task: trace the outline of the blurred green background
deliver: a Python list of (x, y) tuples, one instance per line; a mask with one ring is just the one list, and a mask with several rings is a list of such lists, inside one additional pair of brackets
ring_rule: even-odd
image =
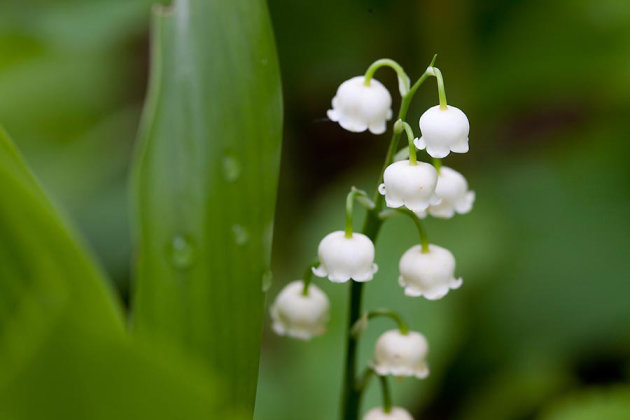
[[(409, 379), (393, 382), (395, 403), (409, 408), (418, 419), (630, 419), (630, 197), (630, 123), (630, 2), (623, 0), (429, 0), (321, 0), (317, 2), (269, 0), (283, 73), (286, 120), (273, 258), (274, 279), (269, 302), (284, 284), (299, 277), (314, 255), (320, 237), (343, 226), (343, 200), (350, 185), (373, 191), (389, 137), (347, 133), (324, 117), (339, 82), (362, 73), (375, 58), (389, 57), (401, 62), (413, 79), (421, 74), (435, 52), (445, 78), (449, 102), (467, 112), (471, 124), (470, 153), (446, 158), (445, 163), (465, 174), (478, 197), (473, 213), (446, 221), (428, 220), (430, 240), (453, 251), (465, 286), (436, 303), (404, 297), (396, 282), (398, 257), (416, 241), (406, 219), (388, 221), (377, 245), (378, 276), (366, 288), (366, 307), (389, 306), (397, 309), (430, 340), (432, 376), (421, 382)], [(127, 175), (147, 79), (150, 0), (4, 0), (0, 5), (0, 121), (16, 141), (39, 179), (79, 226), (123, 296), (128, 298), (131, 251), (128, 222)], [(318, 420), (336, 418), (341, 379), (347, 286), (318, 282), (332, 299), (332, 319), (328, 335), (308, 343), (279, 338), (265, 331), (256, 418), (262, 420)], [(413, 127), (424, 109), (438, 103), (434, 85), (422, 87), (409, 115)], [(366, 363), (377, 335), (392, 325), (380, 320), (372, 322), (362, 340), (360, 359)], [(375, 77), (397, 92), (393, 73), (381, 69)], [(364, 410), (380, 403), (374, 383), (364, 402)]]

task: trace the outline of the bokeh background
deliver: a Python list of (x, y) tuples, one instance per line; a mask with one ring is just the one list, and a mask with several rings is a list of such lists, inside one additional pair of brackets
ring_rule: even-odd
[[(378, 276), (366, 288), (366, 307), (392, 306), (431, 341), (431, 377), (421, 382), (407, 378), (393, 383), (395, 403), (409, 408), (418, 419), (630, 419), (630, 188), (630, 3), (625, 0), (321, 0), (317, 1), (269, 0), (283, 75), (286, 121), (273, 260), (274, 279), (269, 301), (285, 283), (298, 278), (314, 256), (320, 237), (342, 227), (345, 194), (351, 185), (373, 191), (389, 137), (347, 133), (324, 117), (339, 82), (362, 73), (375, 58), (390, 57), (400, 62), (413, 79), (422, 73), (435, 52), (444, 75), (449, 103), (465, 110), (471, 122), (470, 153), (446, 158), (445, 163), (465, 174), (478, 197), (473, 213), (450, 220), (428, 220), (427, 227), (431, 241), (453, 251), (465, 286), (436, 303), (404, 297), (396, 282), (398, 257), (417, 240), (406, 219), (388, 221), (377, 245)], [(11, 134), (40, 180), (78, 225), (123, 296), (128, 298), (131, 251), (128, 221), (127, 177), (147, 79), (150, 0), (4, 0), (0, 5), (0, 121)], [(347, 286), (318, 282), (332, 299), (332, 319), (328, 335), (304, 344), (265, 332), (256, 418), (262, 420), (318, 420), (336, 418), (342, 368)], [(438, 102), (434, 84), (426, 84), (417, 95), (408, 119), (413, 126), (424, 109)], [(392, 324), (376, 319), (363, 336), (359, 357), (366, 364), (375, 338)], [(375, 76), (396, 93), (395, 76), (383, 68)], [(375, 382), (364, 399), (365, 410), (380, 403)]]

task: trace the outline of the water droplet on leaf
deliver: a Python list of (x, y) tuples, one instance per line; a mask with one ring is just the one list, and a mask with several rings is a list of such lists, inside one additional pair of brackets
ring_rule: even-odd
[(167, 245), (167, 255), (172, 265), (179, 269), (187, 269), (194, 263), (195, 255), (195, 246), (191, 239), (183, 235), (177, 235), (172, 238), (171, 242)]
[(263, 272), (262, 277), (262, 291), (266, 293), (271, 287), (273, 278), (273, 274), (272, 274), (271, 270), (268, 269)]
[(225, 178), (228, 182), (235, 182), (239, 177), (241, 173), (241, 165), (235, 157), (231, 155), (225, 155), (222, 162), (223, 168), (223, 174)]
[(249, 239), (249, 233), (243, 226), (236, 224), (232, 226), (232, 230), (235, 242), (239, 245), (243, 245), (247, 243)]

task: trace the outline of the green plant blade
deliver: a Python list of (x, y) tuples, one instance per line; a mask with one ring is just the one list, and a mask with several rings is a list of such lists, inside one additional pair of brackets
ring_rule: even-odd
[(539, 418), (541, 420), (588, 420), (611, 419), (625, 419), (630, 418), (630, 388), (624, 385), (614, 385), (606, 387), (595, 387), (583, 389), (564, 396), (558, 400), (551, 403)]
[(191, 420), (208, 419), (245, 420), (244, 416), (231, 412), (219, 384), (192, 363), (186, 362), (175, 354), (146, 348), (128, 337), (121, 337), (114, 339), (104, 338), (100, 333), (78, 329), (75, 322), (69, 320), (55, 328), (54, 334), (49, 335), (43, 347), (5, 389), (0, 390), (0, 418), (4, 419), (101, 420), (130, 420), (145, 419), (158, 420), (187, 419)]
[(72, 231), (58, 214), (26, 167), (7, 135), (0, 128), (0, 246), (0, 388), (10, 380), (28, 361), (58, 324), (65, 319), (74, 319), (78, 329), (94, 331), (105, 337), (121, 337), (124, 331), (120, 309), (107, 287), (103, 275)]
[(134, 167), (134, 192), (138, 262), (136, 267), (133, 306), (133, 329), (137, 335), (159, 342), (176, 342), (190, 354), (201, 358), (226, 381), (227, 392), (235, 405), (251, 414), (255, 397), (264, 305), (263, 281), (267, 278), (280, 152), (282, 108), (279, 72), (269, 19), (264, 0), (180, 0), (170, 9), (157, 8), (154, 18), (151, 79), (140, 137), (141, 147)]
[(184, 362), (184, 358), (167, 348), (149, 351), (142, 342), (133, 342), (125, 333), (119, 308), (109, 291), (101, 272), (48, 200), (4, 132), (0, 130), (0, 239), (0, 419), (132, 419), (145, 418), (158, 419), (241, 418), (229, 408), (219, 383), (192, 360)]

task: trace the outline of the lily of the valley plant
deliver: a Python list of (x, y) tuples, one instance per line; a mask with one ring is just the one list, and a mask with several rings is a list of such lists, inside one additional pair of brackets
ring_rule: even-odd
[[(370, 380), (376, 376), (380, 380), (383, 397), (382, 406), (370, 409), (363, 420), (408, 420), (413, 418), (404, 408), (393, 407), (387, 379), (388, 375), (427, 378), (429, 374), (428, 356), (429, 346), (427, 339), (419, 332), (411, 331), (398, 313), (389, 309), (362, 311), (362, 292), (365, 284), (373, 280), (378, 269), (375, 259), (374, 241), (385, 220), (396, 215), (408, 216), (418, 229), (419, 242), (404, 253), (400, 259), (398, 284), (402, 287), (401, 296), (425, 298), (431, 300), (442, 299), (449, 291), (462, 286), (462, 279), (455, 275), (455, 258), (449, 250), (429, 242), (421, 221), (426, 217), (450, 218), (457, 214), (465, 214), (471, 210), (475, 197), (463, 175), (453, 169), (443, 166), (441, 160), (451, 153), (466, 153), (469, 149), (468, 141), (469, 125), (466, 115), (459, 109), (447, 104), (443, 78), (439, 69), (433, 66), (435, 59), (413, 85), (402, 67), (391, 59), (381, 59), (370, 65), (364, 75), (351, 78), (340, 85), (327, 116), (345, 129), (354, 132), (370, 131), (374, 134), (385, 133), (387, 123), (392, 117), (392, 99), (388, 90), (373, 77), (376, 70), (386, 65), (397, 72), (401, 103), (377, 190), (371, 200), (365, 192), (352, 187), (346, 199), (346, 220), (344, 229), (327, 234), (320, 242), (318, 250), (319, 263), (308, 266), (302, 279), (291, 282), (280, 292), (271, 308), (274, 331), (279, 334), (306, 340), (324, 333), (329, 316), (329, 303), (325, 294), (311, 282), (313, 275), (326, 278), (335, 283), (350, 283), (349, 317), (347, 327), (346, 359), (341, 414), (343, 420), (356, 420), (359, 416), (361, 396)], [(389, 317), (396, 322), (397, 328), (383, 333), (375, 344), (373, 359), (362, 374), (358, 374), (356, 354), (360, 335), (370, 319), (381, 316)], [(439, 104), (428, 109), (419, 120), (420, 137), (416, 137), (406, 118), (411, 101), (420, 86), (431, 77), (436, 77)], [(367, 213), (361, 234), (354, 231), (352, 218), (355, 201), (366, 207)], [(399, 140), (404, 133), (409, 144), (398, 152)], [(428, 154), (427, 162), (420, 161), (417, 156), (418, 148)], [(395, 285), (391, 278), (375, 281), (389, 281)]]

